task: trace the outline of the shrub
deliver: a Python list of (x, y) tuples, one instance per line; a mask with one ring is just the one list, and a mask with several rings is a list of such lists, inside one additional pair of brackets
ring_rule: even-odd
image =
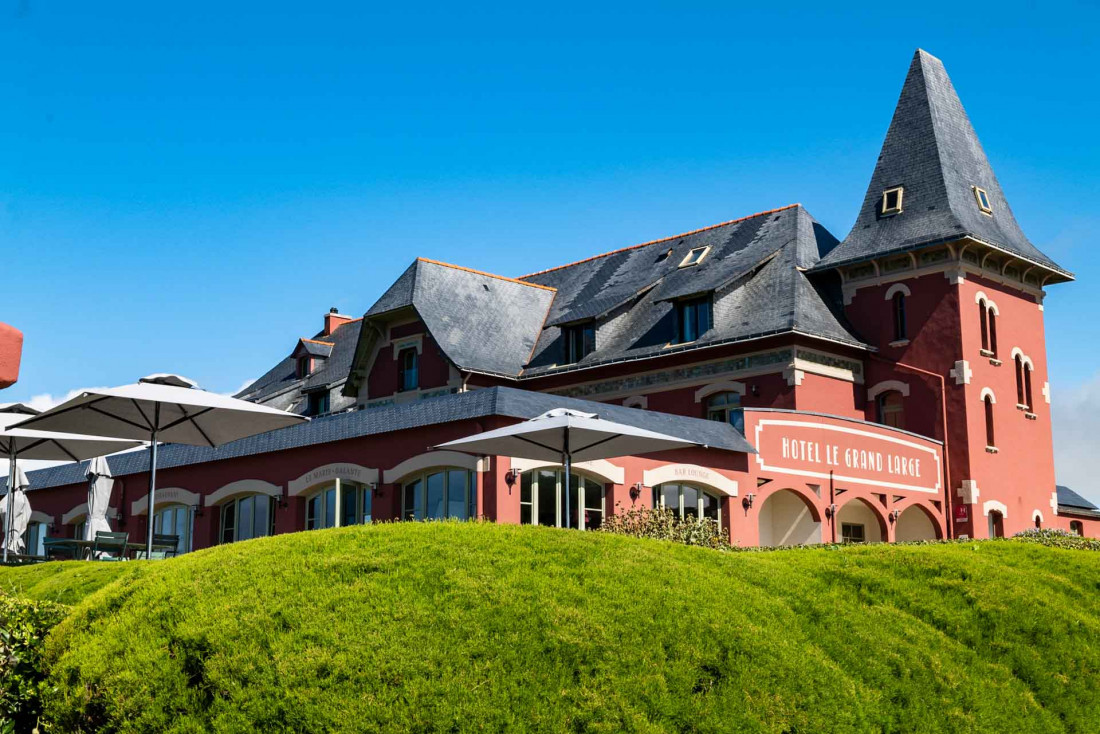
[(41, 695), (47, 687), (45, 666), (43, 660), (43, 641), (49, 630), (65, 616), (67, 607), (48, 601), (36, 601), (8, 595), (0, 595), (0, 732), (32, 732), (37, 726), (42, 708)]
[(715, 549), (725, 549), (729, 547), (725, 532), (717, 522), (706, 518), (681, 518), (673, 511), (664, 509), (634, 508), (623, 512), (620, 504), (620, 511), (606, 519), (599, 529), (604, 532), (633, 537), (663, 540)]
[(1030, 529), (1015, 534), (1012, 539), (1035, 543), (1050, 547), (1069, 549), (1100, 551), (1100, 540), (1092, 538), (1086, 538), (1058, 529)]

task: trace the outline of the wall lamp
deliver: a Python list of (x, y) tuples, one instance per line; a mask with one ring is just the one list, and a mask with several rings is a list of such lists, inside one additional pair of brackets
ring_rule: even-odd
[(629, 494), (632, 504), (636, 504), (636, 502), (641, 495), (643, 485), (640, 481), (630, 487)]
[(504, 479), (506, 484), (510, 489), (514, 486), (518, 479), (520, 474), (516, 469), (510, 469), (505, 475)]
[(377, 482), (370, 482), (368, 485), (370, 489), (372, 496), (377, 497), (381, 497), (382, 493), (381, 485)]
[(825, 508), (825, 516), (830, 519), (836, 516), (837, 509), (837, 505), (831, 504)]
[(893, 524), (897, 521), (901, 513), (899, 509), (895, 509), (888, 514), (889, 521)]
[(752, 508), (754, 503), (755, 495), (754, 493), (748, 493), (742, 499), (742, 506), (746, 511)]

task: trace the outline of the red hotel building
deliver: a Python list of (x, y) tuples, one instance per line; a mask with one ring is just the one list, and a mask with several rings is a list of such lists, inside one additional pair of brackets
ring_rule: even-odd
[[(239, 397), (313, 416), (312, 422), (211, 449), (166, 445), (160, 452), (157, 527), (181, 535), (185, 550), (262, 535), (376, 520), (482, 516), (500, 522), (596, 527), (611, 512), (652, 503), (720, 522), (735, 545), (1003, 536), (1041, 526), (1100, 536), (1100, 510), (1069, 490), (1055, 487), (1042, 289), (1074, 278), (1037, 249), (1021, 231), (940, 60), (916, 52), (855, 225), (840, 242), (799, 205), (790, 205), (513, 279), (423, 259), (416, 260), (359, 320), (330, 312), (317, 336), (299, 339), (292, 352)], [(531, 461), (428, 450), (434, 444), (522, 420), (561, 405), (693, 439), (707, 447), (579, 464), (572, 506), (563, 503), (561, 467)], [(79, 465), (33, 472), (31, 500), (40, 536), (79, 534), (86, 490)], [(147, 454), (133, 451), (113, 457), (115, 522), (139, 541), (147, 525)]]

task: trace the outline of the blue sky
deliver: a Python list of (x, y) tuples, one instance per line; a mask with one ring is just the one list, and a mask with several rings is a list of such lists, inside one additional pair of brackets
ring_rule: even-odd
[[(5, 257), (1, 318), (26, 332), (23, 376), (3, 400), (57, 397), (82, 386), (120, 384), (151, 372), (179, 372), (216, 391), (230, 391), (262, 373), (302, 336), (314, 333), (329, 306), (360, 315), (417, 254), (511, 275), (799, 201), (837, 236), (844, 237), (854, 219), (914, 49), (920, 46), (944, 60), (1019, 220), (1035, 244), (1078, 276), (1078, 283), (1051, 288), (1045, 310), (1059, 444), (1086, 437), (1100, 408), (1100, 320), (1095, 319), (1100, 266), (1091, 254), (1099, 221), (1096, 68), (1100, 11), (1087, 5), (936, 4), (857, 5), (850, 11), (822, 10), (823, 3), (743, 10), (726, 3), (483, 5), (260, 4), (54, 3), (8, 0), (0, 3), (0, 239)], [(1100, 483), (1075, 458), (1060, 458), (1059, 471), (1100, 501)]]

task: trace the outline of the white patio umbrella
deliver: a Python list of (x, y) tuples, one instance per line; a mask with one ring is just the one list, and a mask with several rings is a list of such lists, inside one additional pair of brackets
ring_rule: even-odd
[[(570, 507), (570, 472), (573, 461), (585, 461), (648, 453), (700, 445), (696, 442), (599, 418), (596, 414), (558, 408), (521, 423), (437, 445), (436, 449), (450, 449), (483, 455), (498, 455), (548, 461), (561, 461), (564, 467), (565, 507)], [(570, 519), (567, 512), (566, 527), (570, 527)]]
[(70, 400), (25, 421), (23, 425), (46, 431), (67, 431), (150, 441), (149, 525), (147, 539), (148, 557), (152, 555), (158, 441), (213, 447), (250, 436), (308, 421), (305, 417), (199, 389), (194, 382), (176, 375), (156, 374), (141, 379), (137, 383), (114, 388), (88, 390)]
[(29, 485), (26, 475), (21, 467), (16, 466), (15, 470), (5, 479), (9, 498), (0, 509), (4, 515), (5, 534), (3, 543), (5, 560), (9, 551), (15, 553), (22, 553), (24, 549), (23, 537), (27, 529), (31, 515), (30, 503), (26, 496), (26, 489)]
[[(9, 457), (9, 475), (15, 475), (17, 458), (58, 461), (79, 461), (139, 446), (141, 441), (131, 441), (87, 435), (63, 433), (24, 428), (18, 424), (38, 415), (38, 411), (20, 403), (0, 408), (0, 452)], [(12, 506), (15, 498), (13, 493), (8, 493), (8, 517), (14, 517)], [(3, 558), (7, 561), (7, 549), (5, 545)]]
[(85, 476), (88, 480), (88, 491), (86, 529), (86, 540), (94, 540), (96, 531), (111, 532), (111, 527), (107, 517), (110, 497), (113, 486), (113, 480), (107, 460), (103, 457), (97, 457), (90, 460), (85, 471)]

